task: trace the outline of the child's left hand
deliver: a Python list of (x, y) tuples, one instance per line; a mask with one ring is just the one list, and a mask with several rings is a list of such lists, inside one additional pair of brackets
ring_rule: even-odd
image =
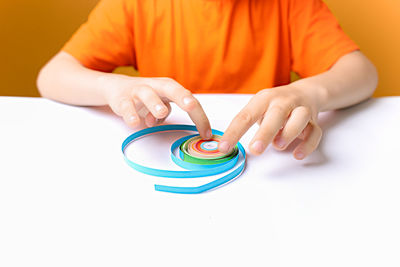
[(243, 135), (254, 123), (258, 122), (260, 126), (257, 132), (250, 143), (250, 152), (257, 155), (261, 154), (271, 142), (277, 150), (284, 150), (297, 138), (304, 140), (294, 149), (293, 154), (296, 159), (302, 159), (313, 152), (317, 147), (320, 141), (323, 132), (317, 123), (317, 116), (319, 112), (319, 107), (318, 92), (301, 87), (294, 84), (263, 90), (256, 94), (244, 108), (238, 113), (229, 126), (222, 138), (219, 148), (222, 152), (226, 152), (230, 151)]

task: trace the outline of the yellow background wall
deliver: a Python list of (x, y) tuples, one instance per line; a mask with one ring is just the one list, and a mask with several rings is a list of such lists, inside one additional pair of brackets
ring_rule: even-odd
[(368, 56), (376, 66), (378, 70), (380, 79), (377, 91), (375, 92), (375, 96), (400, 95), (400, 0), (324, 0), (328, 5), (339, 21), (346, 33), (359, 45), (362, 52)]
[[(0, 0), (0, 57), (1, 61), (0, 68), (0, 95), (33, 96), (38, 96), (35, 84), (35, 80), (40, 67), (56, 53), (78, 27), (82, 23), (86, 20), (88, 14), (98, 0), (81, 0), (77, 1), (69, 0)], [(345, 31), (358, 43), (362, 50), (377, 66), (380, 77), (380, 84), (374, 96), (395, 95), (400, 95), (400, 81), (398, 77), (400, 73), (400, 0), (383, 0), (379, 1), (371, 0), (325, 0), (340, 22)], [(126, 68), (121, 72), (127, 72)]]
[(0, 68), (0, 95), (34, 96), (38, 96), (35, 83), (38, 72), (43, 65), (56, 53), (75, 31), (79, 25), (85, 21), (89, 12), (96, 4), (98, 0), (0, 0), (0, 57), (1, 61)]

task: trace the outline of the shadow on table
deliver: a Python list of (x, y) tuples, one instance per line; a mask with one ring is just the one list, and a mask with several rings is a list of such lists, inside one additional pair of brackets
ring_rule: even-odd
[(129, 132), (137, 131), (142, 129), (146, 127), (142, 119), (141, 124), (134, 128), (129, 127), (124, 121), (122, 117), (120, 117), (113, 112), (109, 106), (100, 106), (96, 107), (89, 107), (92, 111), (99, 114), (103, 117), (106, 117), (116, 121), (117, 122), (121, 125), (121, 127), (125, 129)]
[[(319, 123), (324, 133), (328, 133), (331, 129), (339, 126), (355, 114), (363, 112), (364, 110), (368, 110), (377, 103), (374, 99), (369, 99), (360, 103), (349, 107), (334, 111), (325, 112), (320, 115), (319, 119)], [(329, 161), (328, 156), (324, 153), (325, 141), (322, 137), (320, 145), (315, 153), (321, 157), (316, 157), (321, 159), (314, 162), (307, 162), (304, 166), (311, 166), (320, 165), (325, 163)]]

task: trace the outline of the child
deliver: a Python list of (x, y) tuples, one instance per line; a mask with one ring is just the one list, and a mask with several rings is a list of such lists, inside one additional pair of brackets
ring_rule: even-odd
[[(262, 153), (271, 142), (277, 150), (283, 150), (298, 137), (303, 140), (293, 151), (295, 159), (303, 159), (318, 147), (322, 132), (317, 123), (317, 116), (319, 112), (353, 105), (371, 96), (377, 85), (377, 74), (374, 66), (358, 49), (357, 45), (346, 36), (322, 0), (101, 0), (86, 22), (64, 47), (41, 71), (38, 78), (38, 87), (42, 96), (74, 105), (107, 105), (130, 126), (137, 126), (143, 118), (147, 126), (153, 126), (168, 115), (170, 110), (169, 102), (174, 102), (189, 114), (203, 138), (209, 138), (211, 134), (209, 122), (201, 106), (191, 93), (251, 93), (255, 95), (233, 120), (223, 136), (219, 148), (223, 153), (231, 150), (241, 137), (254, 123), (259, 122), (260, 126), (250, 144), (250, 152), (257, 155)], [(141, 77), (131, 77), (111, 73), (117, 66), (132, 66), (140, 72)], [(299, 74), (303, 78), (290, 84), (290, 70)], [(144, 117), (138, 110), (146, 110)]]

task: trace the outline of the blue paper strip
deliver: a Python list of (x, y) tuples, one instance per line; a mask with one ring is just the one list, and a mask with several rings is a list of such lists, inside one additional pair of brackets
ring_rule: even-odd
[[(233, 170), (224, 176), (213, 181), (197, 187), (181, 187), (161, 185), (155, 185), (155, 190), (165, 192), (187, 194), (197, 194), (220, 186), (230, 181), (239, 176), (243, 171), (245, 166), (246, 156), (245, 150), (240, 143), (237, 144), (239, 151), (239, 153), (229, 161), (223, 163), (210, 165), (203, 165), (186, 162), (179, 157), (176, 156), (174, 152), (185, 141), (197, 135), (190, 135), (179, 139), (171, 145), (171, 158), (176, 165), (188, 170), (186, 171), (181, 171), (165, 170), (147, 167), (134, 162), (127, 158), (125, 151), (126, 147), (132, 142), (144, 136), (158, 132), (173, 131), (192, 131), (197, 132), (196, 126), (191, 125), (163, 125), (144, 129), (131, 135), (125, 139), (122, 145), (122, 152), (125, 160), (129, 166), (136, 170), (149, 175), (170, 178), (196, 178), (217, 175), (230, 170)], [(238, 167), (236, 167), (240, 153), (242, 154), (243, 160)], [(211, 133), (223, 136), (223, 132), (213, 129)]]

